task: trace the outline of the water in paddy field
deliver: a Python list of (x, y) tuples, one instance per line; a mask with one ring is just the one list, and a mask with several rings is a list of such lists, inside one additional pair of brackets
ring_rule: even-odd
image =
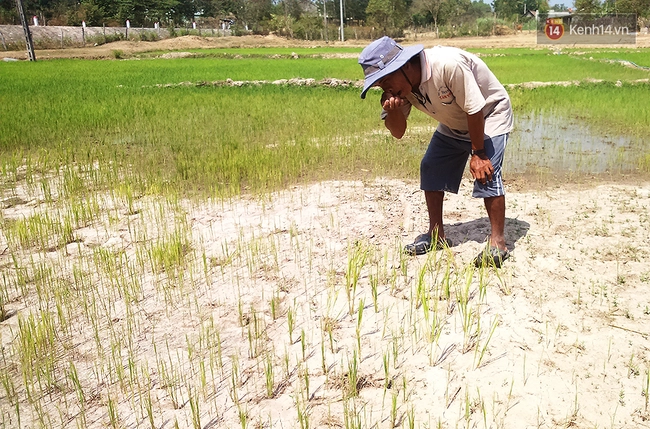
[(622, 133), (603, 133), (590, 126), (582, 119), (567, 119), (545, 112), (540, 113), (520, 114), (516, 116), (515, 128), (511, 134), (506, 151), (505, 167), (508, 171), (522, 173), (526, 172), (545, 171), (556, 173), (576, 173), (593, 174), (609, 172), (616, 173), (627, 173), (637, 170), (639, 156), (644, 154), (644, 145), (640, 138), (627, 136)]

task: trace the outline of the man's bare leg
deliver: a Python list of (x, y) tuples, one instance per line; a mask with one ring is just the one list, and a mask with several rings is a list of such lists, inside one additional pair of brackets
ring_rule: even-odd
[(429, 233), (433, 237), (437, 229), (437, 234), (438, 240), (442, 241), (445, 239), (445, 235), (443, 227), (443, 209), (444, 191), (425, 191), (425, 197), (429, 218)]
[(501, 250), (506, 250), (506, 245), (504, 233), (505, 215), (505, 196), (499, 196), (495, 197), (491, 197), (483, 199), (487, 211), (491, 226), (490, 245), (497, 247)]

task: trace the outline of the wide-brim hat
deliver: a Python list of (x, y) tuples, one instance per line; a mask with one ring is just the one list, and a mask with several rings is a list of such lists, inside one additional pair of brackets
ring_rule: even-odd
[(424, 45), (418, 45), (403, 47), (388, 36), (384, 36), (368, 45), (360, 54), (358, 62), (362, 66), (364, 73), (364, 86), (360, 97), (364, 99), (369, 88), (373, 86), (377, 81), (391, 73), (395, 72), (413, 57), (418, 54), (424, 49)]

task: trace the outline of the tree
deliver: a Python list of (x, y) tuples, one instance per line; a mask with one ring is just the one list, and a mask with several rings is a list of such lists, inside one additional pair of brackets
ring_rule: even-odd
[(635, 13), (639, 17), (646, 17), (650, 16), (650, 0), (617, 0), (615, 3), (615, 9), (611, 10), (610, 8), (609, 12), (626, 13)]
[(548, 4), (546, 0), (494, 0), (493, 6), (495, 12), (499, 18), (508, 19), (513, 19), (525, 15), (526, 11), (539, 10), (544, 10), (544, 4)]
[(407, 10), (405, 0), (369, 0), (366, 12), (369, 20), (385, 30), (389, 28), (401, 28), (407, 20)]
[(576, 11), (581, 13), (596, 14), (601, 12), (602, 6), (599, 0), (575, 0), (575, 5)]
[[(346, 0), (344, 1), (346, 17), (358, 21), (365, 21), (367, 18), (366, 10), (369, 2), (369, 0)], [(322, 1), (321, 3), (321, 11), (322, 9)], [(329, 2), (328, 3), (328, 9), (329, 7)]]
[(434, 25), (434, 28), (437, 30), (443, 9), (443, 4), (446, 0), (417, 0), (413, 8), (417, 11), (424, 12), (430, 15)]
[(232, 12), (240, 24), (250, 29), (258, 28), (262, 22), (270, 20), (273, 7), (272, 0), (234, 0), (234, 9)]

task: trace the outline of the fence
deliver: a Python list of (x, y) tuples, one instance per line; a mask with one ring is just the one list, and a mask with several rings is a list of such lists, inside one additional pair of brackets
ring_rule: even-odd
[[(29, 26), (36, 49), (50, 49), (81, 46), (85, 44), (100, 44), (117, 40), (155, 40), (168, 38), (173, 35), (194, 34), (202, 36), (226, 36), (231, 35), (230, 30), (197, 28), (195, 29), (177, 28), (172, 31), (166, 28), (102, 27), (49, 26)], [(23, 49), (25, 45), (25, 40), (22, 26), (16, 25), (0, 25), (0, 44), (5, 51)]]

